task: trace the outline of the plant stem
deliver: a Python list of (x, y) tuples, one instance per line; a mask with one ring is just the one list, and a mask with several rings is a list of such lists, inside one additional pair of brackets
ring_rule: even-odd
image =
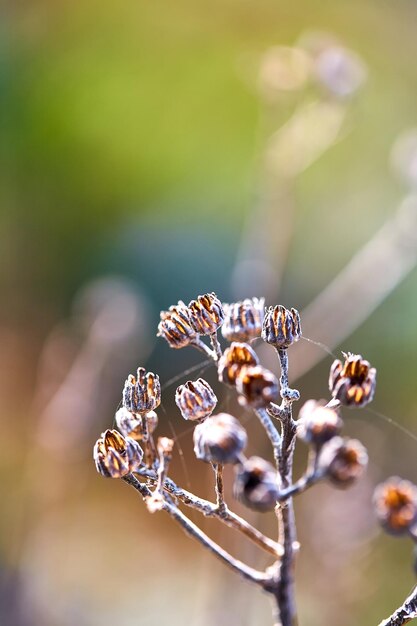
[[(292, 497), (290, 497), (276, 508), (279, 521), (279, 542), (283, 549), (283, 554), (279, 568), (279, 576), (275, 594), (279, 615), (279, 619), (282, 626), (294, 626), (296, 622), (296, 608), (294, 594), (294, 568), (296, 533), (294, 510)], [(278, 468), (280, 490), (284, 491), (290, 488), (292, 481), (293, 458), (296, 438), (296, 425), (292, 416), (292, 402), (299, 398), (299, 392), (288, 388), (288, 360), (287, 349), (277, 349), (281, 368), (281, 395), (283, 402), (280, 408), (282, 413), (281, 420), (282, 427), (281, 434), (281, 445)]]
[(211, 359), (215, 361), (217, 360), (217, 358), (216, 353), (211, 350), (200, 338), (199, 336), (198, 336), (194, 338), (194, 340), (188, 345), (190, 345), (196, 348), (200, 351), (202, 352)]
[[(166, 479), (164, 487), (166, 491), (189, 507), (197, 510), (206, 516), (212, 516), (217, 518), (227, 525), (239, 531), (256, 545), (272, 555), (276, 558), (280, 558), (282, 553), (282, 548), (278, 543), (266, 536), (242, 518), (227, 508), (220, 514), (217, 504), (198, 497), (176, 485), (170, 478)], [(139, 473), (153, 481), (156, 481), (156, 476), (154, 472), (141, 467)]]
[(218, 339), (217, 332), (211, 335), (210, 336), (210, 341), (213, 348), (214, 355), (214, 361), (218, 361), (222, 355), (222, 351), (220, 343)]
[(281, 451), (281, 446), (282, 442), (281, 437), (276, 427), (268, 413), (266, 409), (260, 408), (254, 411), (258, 417), (268, 436), (271, 442), (273, 449), (274, 458), (278, 470)]
[(219, 464), (212, 464), (215, 475), (215, 487), (217, 508), (220, 516), (226, 512), (227, 508), (224, 499), (223, 469), (223, 465)]
[[(263, 587), (269, 582), (269, 576), (263, 572), (257, 570), (232, 557), (232, 556), (211, 539), (202, 531), (172, 503), (165, 500), (162, 504), (161, 509), (165, 511), (180, 524), (184, 531), (191, 537), (197, 540), (200, 544), (211, 552), (231, 569), (238, 573), (244, 578)], [(122, 479), (136, 489), (144, 497), (151, 497), (153, 493), (130, 473)]]
[(401, 626), (404, 624), (406, 624), (413, 619), (417, 618), (417, 585), (411, 593), (400, 607), (387, 619), (382, 621), (378, 626)]

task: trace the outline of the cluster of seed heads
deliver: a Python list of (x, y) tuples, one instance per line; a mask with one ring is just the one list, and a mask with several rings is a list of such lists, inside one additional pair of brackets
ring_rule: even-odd
[[(219, 382), (235, 389), (240, 405), (253, 410), (261, 420), (271, 438), (266, 420), (290, 418), (296, 437), (307, 445), (315, 462), (298, 481), (284, 485), (279, 466), (257, 456), (245, 457), (248, 436), (237, 415), (214, 412), (219, 401), (210, 384), (202, 378), (186, 381), (175, 390), (175, 402), (183, 418), (193, 424), (194, 451), (197, 458), (218, 468), (228, 464), (234, 466), (234, 496), (247, 507), (262, 512), (274, 510), (284, 501), (323, 478), (338, 487), (348, 487), (362, 475), (368, 460), (367, 451), (359, 441), (342, 436), (343, 421), (340, 412), (341, 407), (362, 408), (374, 398), (377, 371), (361, 355), (345, 354), (343, 360), (335, 360), (330, 369), (329, 386), (331, 397), (329, 401), (308, 400), (302, 407), (295, 422), (292, 417), (292, 403), (299, 398), (298, 392), (288, 388), (283, 372), (287, 350), (302, 337), (300, 316), (297, 310), (279, 305), (264, 308), (264, 298), (250, 298), (231, 304), (223, 304), (213, 292), (198, 296), (187, 305), (182, 301), (161, 312), (158, 333), (172, 349), (194, 346), (211, 357), (217, 370)], [(106, 430), (94, 445), (94, 457), (97, 470), (103, 477), (122, 478), (134, 474), (147, 478), (147, 502), (149, 511), (160, 510), (169, 499), (167, 473), (174, 446), (172, 438), (160, 437), (155, 444), (154, 433), (158, 425), (157, 409), (161, 402), (161, 387), (158, 375), (139, 367), (136, 374), (127, 376), (122, 395), (122, 405), (114, 417), (118, 430)], [(417, 487), (406, 481), (394, 478), (378, 487), (375, 493), (375, 507), (377, 516), (384, 528), (395, 534), (410, 534), (415, 540), (417, 535)], [(261, 365), (253, 344), (259, 338), (276, 349), (281, 359), (281, 379)], [(229, 344), (223, 350), (217, 336), (218, 329)], [(278, 445), (271, 436), (275, 455)]]

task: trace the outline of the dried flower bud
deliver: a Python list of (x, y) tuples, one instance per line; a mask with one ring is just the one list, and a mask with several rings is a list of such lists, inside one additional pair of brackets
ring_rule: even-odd
[(180, 410), (183, 417), (187, 420), (201, 420), (211, 415), (217, 403), (217, 397), (209, 384), (204, 379), (200, 378), (196, 381), (188, 381), (176, 389), (175, 401)]
[(249, 405), (255, 408), (263, 408), (269, 405), (270, 403), (278, 398), (279, 391), (278, 386), (278, 380), (272, 372), (261, 366), (250, 366), (242, 368), (236, 380), (236, 387), (239, 393), (239, 403), (244, 406)]
[(343, 488), (349, 486), (361, 476), (367, 465), (368, 457), (365, 447), (357, 440), (339, 437), (333, 437), (331, 440), (324, 444), (319, 457), (319, 469), (337, 486)]
[(263, 512), (269, 511), (275, 508), (278, 497), (277, 473), (274, 467), (263, 459), (255, 456), (247, 459), (239, 469), (236, 478), (234, 486), (234, 491), (235, 497), (248, 507), (255, 510)]
[(343, 426), (343, 422), (336, 410), (329, 408), (314, 400), (309, 400), (302, 407), (299, 414), (299, 419), (297, 423), (297, 433), (298, 437), (307, 443), (318, 446), (322, 445), (333, 437), (339, 435)]
[(374, 395), (376, 383), (376, 369), (371, 367), (369, 362), (365, 360), (359, 355), (348, 354), (343, 365), (340, 360), (335, 360), (331, 366), (329, 380), (329, 388), (333, 397), (341, 402), (341, 404), (348, 406), (362, 407), (372, 401)]
[(179, 349), (192, 343), (196, 336), (196, 332), (191, 324), (190, 317), (190, 311), (183, 301), (179, 301), (177, 305), (171, 306), (168, 311), (161, 311), (160, 315), (161, 321), (159, 322), (157, 335), (165, 338), (171, 348)]
[(229, 341), (247, 341), (260, 336), (262, 328), (262, 323), (264, 315), (264, 298), (250, 298), (231, 304), (224, 304), (225, 320), (221, 330), (223, 337)]
[(142, 449), (136, 441), (129, 437), (123, 437), (117, 430), (106, 430), (95, 443), (93, 455), (97, 471), (105, 477), (120, 478), (138, 469), (142, 461), (143, 455)]
[(264, 317), (262, 333), (262, 339), (266, 342), (278, 348), (287, 348), (291, 345), (299, 340), (301, 336), (300, 316), (297, 310), (292, 307), (290, 311), (280, 304), (276, 306), (268, 308)]
[(209, 418), (197, 426), (194, 431), (194, 450), (197, 458), (207, 462), (221, 464), (237, 462), (240, 454), (245, 447), (247, 442), (247, 435), (245, 430), (236, 418), (226, 413), (221, 413)]
[(257, 356), (253, 349), (247, 344), (243, 343), (233, 342), (224, 352), (220, 358), (218, 364), (218, 370), (219, 380), (224, 383), (233, 386), (235, 385), (237, 377), (244, 366), (250, 366), (257, 365), (259, 361)]
[(137, 369), (137, 378), (130, 374), (125, 383), (123, 393), (123, 406), (133, 413), (146, 413), (158, 407), (161, 401), (161, 390), (159, 377), (151, 372), (147, 372), (142, 366)]
[(208, 294), (200, 295), (196, 300), (192, 300), (189, 304), (188, 307), (190, 314), (190, 321), (193, 328), (198, 334), (209, 335), (214, 334), (222, 324), (224, 320), (224, 311), (221, 303), (214, 292)]
[(377, 517), (384, 529), (389, 533), (398, 535), (406, 533), (417, 521), (417, 487), (408, 480), (404, 480), (398, 477), (392, 477), (385, 482), (376, 487), (374, 494), (374, 505)]

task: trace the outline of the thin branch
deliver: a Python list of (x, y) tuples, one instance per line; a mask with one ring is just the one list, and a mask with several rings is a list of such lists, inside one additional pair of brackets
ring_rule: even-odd
[(413, 619), (417, 618), (417, 585), (411, 593), (404, 602), (402, 606), (397, 609), (388, 619), (382, 621), (378, 626), (401, 626), (408, 623)]
[(218, 361), (222, 355), (222, 351), (220, 343), (218, 339), (217, 332), (211, 335), (210, 336), (210, 340), (213, 350), (215, 357), (214, 355), (214, 360)]
[(266, 409), (258, 408), (255, 412), (266, 432), (271, 442), (273, 448), (274, 458), (278, 469), (280, 459), (281, 449), (282, 442), (281, 437), (276, 427)]
[(307, 469), (304, 475), (295, 483), (283, 490), (279, 494), (278, 501), (283, 502), (288, 499), (303, 492), (322, 478), (325, 472), (319, 470), (317, 466), (318, 458), (317, 450), (313, 449), (310, 452), (309, 462)]
[(199, 336), (195, 337), (193, 341), (189, 344), (205, 354), (211, 359), (215, 361), (217, 360), (216, 354), (201, 340)]
[[(280, 558), (282, 554), (282, 548), (278, 543), (266, 536), (242, 518), (235, 513), (227, 509), (220, 514), (217, 504), (198, 497), (190, 492), (179, 487), (169, 477), (165, 482), (165, 490), (184, 504), (199, 511), (204, 515), (210, 517), (214, 517), (220, 520), (228, 526), (240, 532), (244, 535), (256, 545), (271, 554), (276, 558)], [(154, 472), (142, 467), (138, 473), (148, 478), (153, 481), (156, 481), (156, 476)]]
[[(164, 501), (161, 508), (180, 524), (184, 531), (191, 537), (197, 540), (200, 544), (211, 552), (231, 569), (239, 574), (244, 578), (263, 587), (269, 582), (269, 575), (255, 569), (234, 558), (227, 552), (211, 539), (201, 530), (171, 502)], [(144, 497), (149, 497), (152, 495), (151, 490), (130, 474), (122, 479), (133, 487)]]
[(227, 515), (227, 507), (224, 498), (223, 470), (223, 465), (219, 464), (214, 464), (212, 465), (215, 475), (215, 483), (216, 501), (219, 517), (226, 513)]

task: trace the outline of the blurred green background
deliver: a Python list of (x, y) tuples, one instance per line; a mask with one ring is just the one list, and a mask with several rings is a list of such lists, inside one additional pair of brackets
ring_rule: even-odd
[[(172, 471), (179, 482), (209, 496), (212, 476), (192, 459), (192, 436), (172, 401), (176, 383), (186, 380), (185, 370), (203, 360), (197, 353), (171, 351), (155, 334), (160, 309), (213, 289), (226, 303), (237, 297), (266, 295), (268, 305), (278, 302), (304, 310), (389, 220), (373, 262), (371, 253), (354, 290), (341, 281), (341, 294), (330, 308), (318, 301), (320, 325), (306, 314), (308, 337), (323, 342), (339, 354), (341, 349), (363, 353), (378, 369), (378, 388), (374, 408), (417, 434), (416, 366), (417, 362), (417, 270), (413, 269), (417, 238), (416, 202), (412, 194), (417, 182), (417, 147), (397, 138), (417, 124), (417, 6), (413, 0), (306, 2), (211, 0), (166, 2), (25, 0), (0, 6), (0, 226), (1, 264), (0, 389), (3, 438), (1, 483), (3, 489), (0, 546), (0, 623), (11, 626), (134, 626), (235, 624), (245, 626), (270, 623), (269, 599), (239, 580), (189, 540), (163, 514), (151, 516), (125, 485), (99, 478), (90, 454), (97, 435), (111, 425), (125, 376), (139, 364), (158, 372), (166, 386), (158, 434), (178, 435), (183, 456), (177, 454)], [(371, 461), (367, 477), (350, 491), (340, 493), (323, 484), (296, 502), (302, 551), (297, 565), (300, 624), (374, 625), (401, 603), (413, 584), (410, 543), (379, 535), (370, 504), (374, 484), (395, 472), (416, 482), (417, 440), (369, 412), (347, 411), (346, 430), (367, 444)], [(304, 399), (325, 397), (331, 356), (317, 346), (299, 342), (292, 370)], [(237, 554), (258, 566), (266, 564), (255, 549), (204, 519), (203, 527)], [(244, 414), (253, 452), (269, 455), (268, 447), (251, 416)], [(317, 60), (324, 50), (337, 50), (346, 46), (341, 59), (320, 72)], [(235, 508), (272, 535), (276, 531), (273, 516), (257, 516)], [(398, 227), (398, 208), (407, 196), (410, 206), (392, 250), (388, 240)], [(232, 393), (219, 389), (229, 410), (237, 410)], [(382, 305), (368, 298), (378, 283)], [(332, 342), (326, 334), (328, 326), (342, 329)], [(338, 78), (353, 91), (340, 94)], [(302, 471), (305, 451), (300, 450), (297, 471)], [(215, 372), (209, 369), (203, 374), (215, 385)], [(387, 270), (400, 266), (397, 279)]]

